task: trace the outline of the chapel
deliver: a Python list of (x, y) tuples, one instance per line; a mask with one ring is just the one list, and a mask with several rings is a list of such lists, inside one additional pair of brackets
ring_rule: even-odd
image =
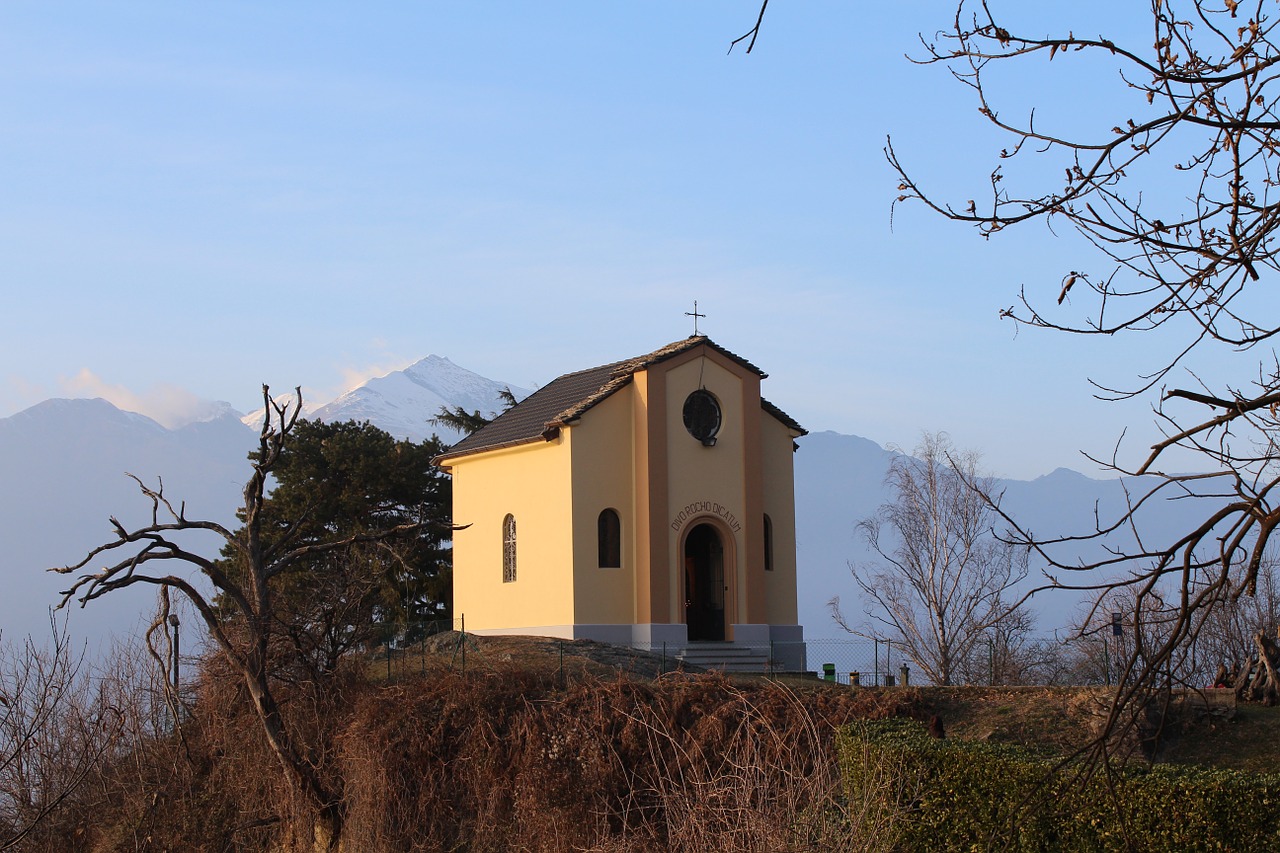
[(697, 333), (645, 355), (560, 376), (449, 449), (437, 460), (453, 477), (454, 612), (470, 632), (592, 639), (670, 653), (697, 662), (740, 668), (806, 669), (802, 628), (798, 623), (793, 458), (803, 427), (760, 395), (763, 370)]

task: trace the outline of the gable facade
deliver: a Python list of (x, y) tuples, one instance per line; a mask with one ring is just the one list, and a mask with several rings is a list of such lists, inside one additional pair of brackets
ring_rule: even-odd
[(467, 526), (454, 534), (454, 609), (469, 631), (593, 639), (675, 652), (697, 641), (769, 648), (771, 658), (794, 670), (803, 668), (803, 637), (797, 621), (793, 451), (803, 428), (759, 395), (763, 371), (699, 335), (644, 356), (560, 377), (442, 455), (439, 462), (453, 473), (453, 523)]

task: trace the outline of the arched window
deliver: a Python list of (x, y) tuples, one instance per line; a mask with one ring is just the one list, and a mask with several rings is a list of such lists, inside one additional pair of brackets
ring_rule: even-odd
[(516, 526), (514, 516), (508, 513), (503, 520), (503, 583), (510, 583), (516, 581)]
[(621, 539), (620, 518), (617, 512), (610, 507), (601, 512), (598, 518), (598, 542), (599, 568), (621, 568)]
[(766, 513), (764, 517), (764, 567), (766, 571), (774, 571), (774, 557), (773, 528), (770, 516)]

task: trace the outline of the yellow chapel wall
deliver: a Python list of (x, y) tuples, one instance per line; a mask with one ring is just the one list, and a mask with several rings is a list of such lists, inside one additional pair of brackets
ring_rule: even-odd
[[(478, 631), (573, 624), (572, 529), (571, 430), (565, 430), (552, 442), (539, 441), (453, 460), (453, 520), (456, 525), (471, 525), (454, 533), (455, 563), (453, 573), (455, 618), (465, 617), (467, 630)], [(503, 519), (510, 512), (516, 520), (516, 581), (503, 582)]]
[(763, 572), (767, 623), (774, 625), (795, 625), (798, 621), (793, 443), (795, 435), (791, 429), (762, 410), (763, 512), (771, 518), (773, 533), (773, 570)]
[[(699, 355), (667, 369), (665, 380), (666, 391), (668, 498), (669, 518), (653, 520), (666, 525), (669, 566), (682, 568), (684, 561), (680, 551), (682, 533), (693, 525), (693, 518), (709, 516), (717, 520), (721, 534), (732, 541), (725, 541), (726, 606), (726, 627), (746, 620), (747, 492), (744, 474), (747, 429), (743, 416), (755, 417), (755, 412), (744, 413), (744, 399), (750, 395), (743, 383), (759, 381), (753, 374), (747, 378), (721, 364), (717, 352), (706, 350), (707, 356)], [(688, 394), (703, 386), (719, 400), (723, 420), (714, 447), (706, 447), (690, 435), (683, 424), (683, 406)], [(682, 622), (685, 593), (681, 586), (684, 571), (670, 572), (670, 622)]]
[[(635, 595), (635, 575), (638, 563), (637, 545), (642, 531), (638, 530), (633, 455), (633, 408), (638, 391), (633, 382), (591, 408), (568, 429), (572, 437), (573, 474), (572, 485), (573, 513), (574, 623), (628, 625), (637, 622)], [(599, 566), (598, 541), (598, 518), (604, 508), (616, 509), (621, 521), (621, 568), (603, 568)]]

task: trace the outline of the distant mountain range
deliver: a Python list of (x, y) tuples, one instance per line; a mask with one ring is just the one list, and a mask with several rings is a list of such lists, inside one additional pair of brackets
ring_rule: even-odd
[[(306, 407), (304, 411), (307, 417), (327, 422), (368, 421), (398, 438), (420, 443), (434, 433), (447, 443), (452, 443), (462, 436), (447, 427), (430, 424), (430, 420), (443, 408), (461, 407), (468, 412), (479, 412), (486, 416), (502, 411), (500, 392), (507, 388), (520, 400), (531, 392), (520, 387), (487, 379), (456, 365), (447, 358), (431, 355), (405, 368), (370, 380), (326, 404)], [(243, 417), (243, 422), (256, 430), (262, 423), (263, 411), (260, 409)]]
[[(185, 504), (187, 514), (230, 524), (248, 471), (246, 456), (256, 437), (229, 408), (213, 419), (170, 430), (144, 416), (124, 412), (102, 399), (53, 399), (0, 421), (0, 574), (5, 592), (0, 598), (0, 628), (8, 639), (48, 633), (47, 612), (68, 580), (42, 570), (82, 559), (90, 547), (107, 542), (113, 536), (108, 518), (116, 514), (125, 525), (147, 521), (151, 508), (125, 473), (130, 472), (155, 487), (163, 477), (164, 493)], [(133, 589), (113, 602), (102, 602), (70, 615), (75, 636), (99, 638), (106, 633), (131, 630), (142, 616), (155, 610), (155, 590)], [(94, 564), (106, 565), (106, 555)]]
[[(233, 525), (262, 412), (243, 416), (223, 404), (210, 419), (171, 430), (144, 416), (126, 412), (101, 399), (53, 399), (0, 421), (0, 575), (7, 593), (0, 597), (0, 627), (7, 638), (47, 632), (47, 611), (68, 579), (41, 570), (75, 561), (112, 536), (108, 518), (114, 514), (127, 524), (145, 521), (150, 509), (126, 471), (154, 486), (162, 477), (166, 496), (185, 505), (187, 515)], [(857, 521), (873, 514), (887, 496), (882, 480), (894, 453), (863, 437), (816, 431), (801, 439), (795, 456), (800, 617), (809, 637), (839, 636), (826, 607), (832, 595), (841, 595), (847, 616), (862, 613), (847, 566), (869, 558), (855, 531)], [(400, 438), (420, 441), (434, 432), (450, 442), (459, 436), (427, 422), (445, 405), (488, 414), (502, 409), (499, 393), (507, 383), (489, 380), (434, 354), (403, 370), (370, 381), (327, 404), (309, 410), (307, 416), (327, 421), (367, 420)], [(1032, 481), (1003, 481), (1007, 508), (1028, 527), (1041, 535), (1092, 530), (1095, 502), (1105, 514), (1123, 506), (1123, 486), (1118, 480), (1094, 480), (1064, 468)], [(111, 633), (131, 632), (154, 612), (154, 590), (136, 590), (111, 602), (101, 601), (71, 615), (74, 634), (99, 641)], [(1149, 517), (1156, 530), (1186, 525), (1192, 505), (1154, 510)], [(1061, 625), (1074, 601), (1042, 599), (1038, 605), (1046, 631)], [(519, 399), (527, 390), (509, 386)]]

